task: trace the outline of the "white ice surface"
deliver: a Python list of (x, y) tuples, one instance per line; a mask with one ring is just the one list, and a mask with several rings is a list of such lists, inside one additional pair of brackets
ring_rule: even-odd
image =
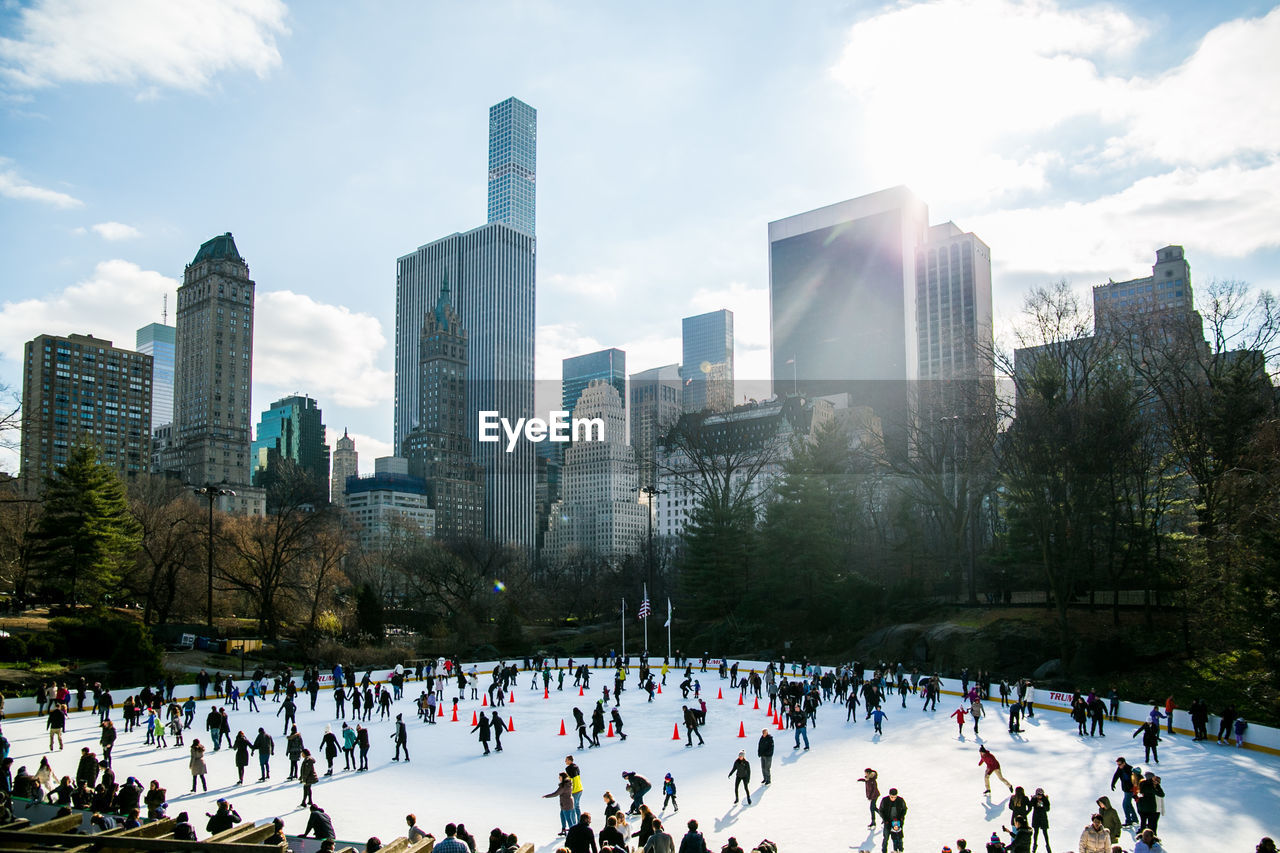
[[(571, 711), (576, 704), (589, 716), (605, 674), (597, 669), (586, 697), (567, 687), (544, 700), (522, 673), (515, 703), (500, 709), (503, 719), (514, 718), (515, 732), (503, 736), (504, 752), (485, 757), (468, 724), (480, 701), (460, 703), (460, 722), (418, 723), (411, 701), (421, 689), (411, 681), (394, 709), (408, 720), (412, 763), (393, 763), (392, 722), (372, 719), (370, 773), (343, 772), (340, 753), (334, 774), (315, 785), (314, 798), (332, 817), (339, 838), (360, 843), (374, 834), (386, 841), (405, 832), (404, 814), (415, 812), (421, 826), (440, 837), (445, 822), (464, 822), (483, 851), (490, 828), (498, 826), (547, 852), (559, 845), (557, 801), (540, 797), (554, 789), (566, 754), (577, 755), (585, 789), (582, 803), (597, 830), (603, 825), (602, 793), (608, 789), (626, 807), (623, 770), (637, 770), (654, 784), (645, 802), (658, 811), (663, 774), (671, 772), (678, 784), (680, 811), (663, 817), (678, 844), (688, 818), (696, 818), (714, 851), (732, 835), (748, 850), (765, 837), (777, 842), (782, 853), (880, 849), (881, 835), (867, 830), (868, 812), (859, 778), (867, 765), (878, 769), (882, 793), (896, 786), (908, 803), (905, 850), (934, 852), (964, 836), (977, 851), (1009, 818), (1007, 793), (996, 784), (991, 800), (984, 797), (976, 747), (982, 742), (996, 754), (1012, 784), (1045, 789), (1051, 800), (1051, 837), (1056, 853), (1073, 850), (1098, 796), (1108, 793), (1119, 810), (1121, 797), (1108, 791), (1116, 755), (1146, 769), (1142, 748), (1130, 725), (1108, 724), (1106, 738), (1079, 738), (1066, 714), (1040, 709), (1016, 741), (992, 701), (978, 741), (969, 724), (962, 739), (949, 715), (959, 700), (945, 695), (937, 712), (921, 713), (919, 699), (890, 700), (883, 738), (874, 736), (870, 722), (846, 723), (843, 706), (823, 705), (809, 734), (812, 750), (793, 750), (793, 732), (773, 730), (776, 748), (771, 786), (761, 785), (756, 744), (767, 715), (736, 699), (714, 672), (699, 675), (709, 707), (704, 746), (689, 748), (671, 738), (682, 704), (676, 671), (652, 705), (634, 685), (625, 690), (620, 708), (629, 740), (602, 739), (602, 748), (578, 750)], [(1166, 735), (1158, 768), (1167, 797), (1159, 832), (1169, 852), (1252, 851), (1261, 835), (1280, 836), (1280, 758)], [(144, 746), (141, 728), (125, 735), (118, 708), (112, 715), (121, 733), (113, 755), (117, 778), (158, 779), (169, 791), (169, 814), (188, 810), (202, 838), (204, 817), (218, 797), (227, 796), (247, 821), (283, 816), (288, 834), (301, 834), (307, 818), (298, 783), (288, 781), (279, 705), (267, 700), (255, 715), (244, 700), (230, 722), (252, 739), (261, 725), (277, 740), (271, 782), (259, 784), (257, 758), (251, 756), (244, 787), (236, 787), (232, 750), (208, 751), (209, 792), (191, 795), (187, 748)], [(22, 764), (33, 774), (48, 743), (44, 717), (5, 721), (15, 771)], [(82, 745), (99, 752), (96, 715), (72, 713), (64, 751), (50, 755), (56, 773), (73, 776)], [(301, 693), (299, 727), (323, 774), (326, 765), (317, 748), (326, 724), (334, 724), (331, 692), (323, 690), (314, 713)], [(740, 749), (752, 760), (752, 806), (734, 805), (730, 767)], [(186, 736), (210, 744), (202, 722), (211, 703), (204, 702)], [(563, 718), (571, 735), (557, 736)], [(745, 723), (746, 739), (738, 739), (739, 722)], [(1133, 849), (1127, 830), (1123, 848)]]

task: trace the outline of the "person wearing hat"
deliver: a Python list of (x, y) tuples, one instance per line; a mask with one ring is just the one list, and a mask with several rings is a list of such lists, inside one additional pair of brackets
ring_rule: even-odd
[(989, 840), (985, 847), (985, 853), (1004, 853), (1005, 848), (999, 837), (998, 833), (993, 832), (991, 835)]
[(872, 821), (868, 824), (868, 828), (874, 828), (877, 814), (877, 801), (879, 797), (878, 778), (878, 772), (869, 767), (864, 770), (864, 776), (856, 781), (864, 783), (865, 791), (865, 795), (868, 802)]
[(662, 809), (665, 810), (669, 803), (674, 806), (674, 812), (678, 812), (677, 789), (671, 772), (664, 775), (663, 789), (662, 787), (664, 797)]
[(300, 837), (307, 837), (312, 834), (318, 839), (336, 839), (336, 834), (331, 820), (327, 813), (320, 807), (312, 802), (310, 805), (311, 811), (307, 826)]
[(1032, 836), (1032, 851), (1038, 849), (1039, 836), (1043, 833), (1048, 853), (1052, 853), (1049, 840), (1049, 825), (1048, 814), (1050, 810), (1050, 802), (1043, 788), (1037, 788), (1030, 800)]
[(638, 814), (644, 797), (652, 787), (646, 778), (633, 771), (623, 771), (621, 775), (627, 782), (627, 789), (633, 799), (627, 814)]
[(734, 803), (738, 804), (739, 800), (738, 788), (741, 786), (745, 794), (748, 806), (752, 803), (750, 795), (749, 785), (751, 768), (744, 751), (740, 751), (730, 770), (728, 775), (735, 777), (734, 795), (735, 795)]
[(231, 806), (228, 800), (220, 797), (217, 801), (217, 809), (215, 813), (205, 815), (209, 818), (206, 829), (212, 836), (222, 832), (241, 822), (242, 818)]

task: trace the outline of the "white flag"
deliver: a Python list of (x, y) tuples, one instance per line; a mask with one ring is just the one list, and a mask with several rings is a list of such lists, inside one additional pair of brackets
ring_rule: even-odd
[(670, 627), (672, 618), (672, 608), (671, 603), (669, 598), (668, 601), (668, 613), (667, 620), (664, 627)]

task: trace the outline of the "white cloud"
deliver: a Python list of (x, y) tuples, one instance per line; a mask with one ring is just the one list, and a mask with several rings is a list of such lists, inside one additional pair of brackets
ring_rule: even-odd
[(37, 87), (63, 83), (119, 83), (193, 90), (204, 89), (216, 73), (246, 69), (262, 77), (282, 62), (275, 38), (288, 32), (285, 22), (287, 10), (281, 0), (116, 0), (108, 3), (97, 0), (42, 0), (16, 13), (16, 37), (0, 39), (0, 71), (14, 86)]
[(10, 161), (5, 158), (0, 158), (0, 196), (17, 200), (36, 201), (52, 205), (59, 208), (74, 208), (83, 206), (83, 202), (71, 195), (31, 184), (22, 178), (11, 168), (4, 168)]
[(594, 270), (589, 272), (576, 274), (554, 273), (547, 275), (539, 283), (552, 291), (568, 294), (576, 297), (605, 302), (615, 302), (620, 291), (624, 286), (625, 276), (620, 270)]
[(1075, 272), (1130, 277), (1150, 264), (1156, 248), (1172, 243), (1186, 245), (1193, 256), (1195, 245), (1221, 256), (1242, 257), (1257, 250), (1280, 246), (1280, 208), (1274, 201), (1280, 197), (1280, 156), (1259, 169), (1234, 164), (1207, 170), (1181, 168), (1141, 179), (1119, 192), (1091, 200), (1000, 211), (973, 217), (965, 222), (992, 247), (993, 262), (1001, 269), (1012, 271), (1055, 270), (1054, 278)]
[(136, 329), (160, 317), (163, 296), (174, 292), (178, 284), (176, 280), (124, 260), (108, 260), (98, 264), (88, 278), (48, 297), (4, 303), (0, 308), (0, 355), (20, 363), (23, 344), (41, 333), (63, 335), (82, 333), (112, 340), (117, 346), (134, 347)]
[(90, 229), (104, 239), (108, 241), (116, 241), (140, 238), (143, 234), (135, 227), (121, 223), (112, 221), (91, 225)]
[(318, 302), (308, 296), (287, 291), (259, 292), (255, 314), (254, 359), (255, 395), (260, 388), (272, 399), (298, 391), (343, 407), (362, 408), (374, 406), (392, 399), (394, 391), (393, 373), (378, 366), (378, 361), (387, 344), (380, 322), (370, 314), (356, 313), (345, 307)]

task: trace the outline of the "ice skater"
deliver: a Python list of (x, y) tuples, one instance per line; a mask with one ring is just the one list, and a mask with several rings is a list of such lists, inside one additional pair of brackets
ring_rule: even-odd
[(1007, 785), (1012, 794), (1013, 787), (1004, 776), (1001, 770), (1001, 765), (994, 755), (983, 746), (979, 746), (979, 764), (985, 766), (984, 781), (984, 794), (990, 794), (990, 778), (993, 774), (1002, 782)]
[(738, 787), (742, 787), (748, 805), (752, 804), (749, 787), (751, 770), (750, 764), (745, 757), (745, 751), (740, 751), (730, 770), (728, 775), (735, 777), (734, 789), (735, 805), (739, 802)]
[(673, 806), (673, 813), (678, 812), (677, 789), (672, 773), (667, 773), (664, 778), (663, 787), (663, 794), (664, 796), (662, 809), (664, 812), (669, 804)]

